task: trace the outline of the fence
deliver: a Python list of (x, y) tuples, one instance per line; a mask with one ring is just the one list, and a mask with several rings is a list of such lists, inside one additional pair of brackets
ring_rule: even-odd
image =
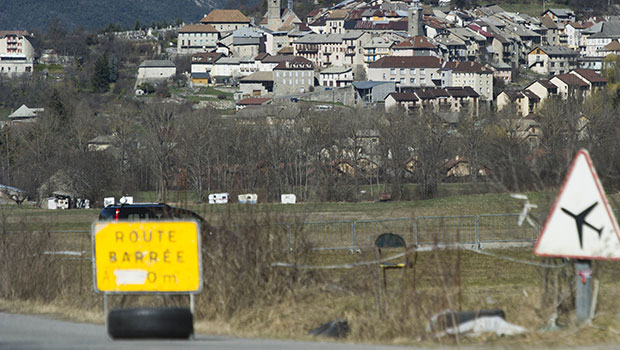
[[(389, 232), (401, 235), (409, 245), (460, 244), (502, 243), (513, 242), (534, 242), (539, 234), (537, 229), (525, 223), (518, 225), (519, 214), (485, 214), (483, 215), (449, 216), (427, 216), (412, 218), (369, 220), (312, 222), (293, 224), (277, 224), (277, 230), (283, 234), (288, 235), (289, 248), (293, 249), (302, 241), (310, 244), (313, 249), (320, 250), (346, 250), (373, 247), (375, 238), (382, 233)], [(53, 247), (49, 248), (49, 253), (81, 257), (90, 260), (91, 252), (91, 242), (90, 231), (55, 231), (49, 233), (55, 237)]]
[[(413, 218), (324, 222), (306, 223), (302, 224), (305, 229), (299, 230), (293, 230), (289, 227), (289, 237), (299, 234), (303, 234), (306, 241), (311, 244), (314, 249), (324, 250), (351, 249), (366, 248), (374, 246), (374, 240), (379, 234), (387, 232), (397, 233), (405, 239), (408, 245), (465, 244), (499, 243), (518, 242), (534, 242), (538, 236), (538, 229), (525, 223), (520, 226), (518, 222), (520, 214), (486, 214), (484, 215), (450, 216), (428, 216)], [(292, 249), (295, 241), (289, 238)]]

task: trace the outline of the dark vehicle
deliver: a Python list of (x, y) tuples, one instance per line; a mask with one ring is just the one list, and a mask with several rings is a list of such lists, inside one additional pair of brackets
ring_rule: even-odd
[(164, 203), (137, 203), (133, 204), (110, 205), (102, 209), (99, 216), (99, 221), (109, 221), (113, 220), (117, 221), (136, 220), (193, 220), (197, 221), (202, 232), (211, 232), (211, 228), (208, 224), (206, 220), (199, 215), (190, 210), (182, 208), (174, 207)]

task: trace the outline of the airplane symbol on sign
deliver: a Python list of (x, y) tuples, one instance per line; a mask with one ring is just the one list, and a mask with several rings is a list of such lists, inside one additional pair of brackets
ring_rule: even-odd
[(583, 237), (583, 227), (584, 225), (589, 227), (598, 233), (600, 238), (602, 233), (603, 227), (599, 229), (596, 228), (591, 224), (585, 221), (586, 216), (597, 206), (598, 202), (595, 202), (594, 204), (587, 208), (579, 214), (574, 214), (562, 207), (561, 210), (570, 216), (575, 220), (576, 224), (580, 243), (580, 246), (583, 250), (583, 245), (582, 241)]

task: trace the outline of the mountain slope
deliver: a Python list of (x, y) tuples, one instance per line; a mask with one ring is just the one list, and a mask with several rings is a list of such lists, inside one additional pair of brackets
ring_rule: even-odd
[(133, 28), (136, 22), (149, 25), (153, 22), (159, 23), (163, 21), (170, 23), (180, 19), (187, 23), (199, 21), (203, 15), (215, 8), (239, 8), (240, 2), (247, 6), (254, 6), (263, 0), (238, 1), (232, 0), (52, 0), (0, 0), (0, 30), (17, 29), (31, 30), (36, 29), (46, 29), (51, 22), (59, 22), (68, 28), (83, 27), (91, 29), (103, 28), (110, 23), (117, 23), (127, 27)]

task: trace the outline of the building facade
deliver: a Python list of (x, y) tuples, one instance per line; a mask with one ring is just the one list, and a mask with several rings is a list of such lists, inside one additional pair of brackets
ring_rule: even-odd
[(314, 66), (312, 62), (302, 57), (296, 57), (289, 61), (284, 61), (277, 65), (273, 70), (274, 80), (274, 95), (279, 96), (297, 94), (307, 92), (314, 86)]

